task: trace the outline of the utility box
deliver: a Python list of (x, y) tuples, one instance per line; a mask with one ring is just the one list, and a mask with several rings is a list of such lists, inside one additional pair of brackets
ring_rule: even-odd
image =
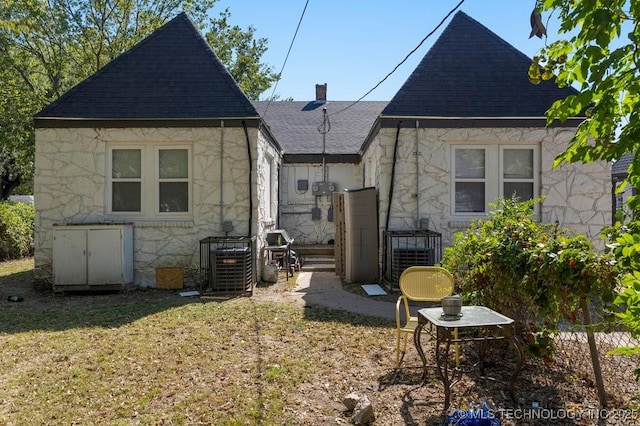
[(344, 233), (344, 275), (347, 282), (374, 283), (379, 282), (378, 265), (378, 238), (377, 193), (375, 188), (370, 187), (361, 189), (346, 190), (343, 197)]
[(312, 195), (317, 196), (327, 195), (331, 195), (336, 189), (336, 185), (334, 183), (326, 182), (314, 182), (312, 186)]
[(133, 282), (133, 226), (129, 224), (69, 224), (53, 226), (53, 263), (54, 281), (53, 290), (58, 291), (115, 290), (123, 289), (124, 284)]

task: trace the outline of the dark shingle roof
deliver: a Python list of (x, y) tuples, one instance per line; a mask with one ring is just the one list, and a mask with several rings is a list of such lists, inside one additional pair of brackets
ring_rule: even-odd
[[(323, 107), (326, 107), (329, 118), (330, 129), (326, 134), (326, 154), (357, 154), (377, 118), (387, 102), (377, 101), (363, 101), (356, 103), (344, 101), (331, 101), (324, 103), (317, 102), (281, 101), (274, 102), (260, 101), (253, 104), (270, 128), (273, 134), (283, 148), (286, 154), (321, 154), (323, 145), (321, 130), (323, 121)], [(338, 112), (349, 106), (353, 105), (344, 111)], [(263, 115), (266, 108), (266, 115)]]
[(532, 60), (463, 12), (459, 11), (382, 113), (387, 116), (462, 117), (542, 117), (553, 102), (575, 92), (572, 88), (559, 89), (552, 80), (535, 85), (528, 80), (528, 68)]
[(93, 75), (82, 82), (37, 114), (36, 118), (53, 118), (142, 119), (161, 119), (257, 117), (255, 109), (208, 45), (203, 37), (186, 14), (182, 13), (154, 32), (131, 49), (112, 61)]
[(628, 175), (628, 168), (635, 158), (635, 154), (631, 153), (625, 154), (619, 159), (612, 164), (612, 177), (618, 177), (623, 178)]

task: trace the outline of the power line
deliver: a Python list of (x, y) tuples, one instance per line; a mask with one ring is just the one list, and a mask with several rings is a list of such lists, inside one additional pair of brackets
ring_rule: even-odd
[(306, 2), (298, 23), (287, 53), (280, 71), (278, 80), (276, 80), (273, 90), (263, 114), (263, 116), (266, 116), (267, 111), (270, 105), (273, 100), (278, 84), (280, 80), (289, 56), (301, 25), (304, 16), (308, 5), (310, 0), (306, 0)]
[(338, 111), (332, 113), (329, 115), (335, 115), (343, 112), (348, 109), (352, 107), (361, 101), (372, 92), (376, 89), (394, 73), (396, 72), (398, 68), (408, 60), (410, 56), (416, 52), (428, 38), (432, 36), (457, 9), (463, 4), (465, 0), (461, 0), (454, 8), (450, 10), (447, 14), (439, 23), (436, 27), (425, 36), (415, 48), (406, 55), (404, 59), (400, 62), (381, 80), (377, 84), (358, 99), (349, 105), (342, 109)]

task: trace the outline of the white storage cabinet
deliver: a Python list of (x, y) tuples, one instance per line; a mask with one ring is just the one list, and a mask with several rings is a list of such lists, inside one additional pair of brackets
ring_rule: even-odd
[(133, 228), (131, 224), (103, 224), (83, 225), (66, 225), (54, 227), (53, 255), (54, 285), (54, 290), (60, 291), (79, 290), (96, 290), (121, 289), (125, 284), (133, 282)]

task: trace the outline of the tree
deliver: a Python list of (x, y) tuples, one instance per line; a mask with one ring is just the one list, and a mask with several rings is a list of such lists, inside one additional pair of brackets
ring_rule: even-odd
[[(556, 165), (562, 162), (589, 162), (599, 160), (613, 161), (628, 153), (636, 154), (628, 170), (628, 183), (640, 189), (640, 145), (640, 76), (638, 68), (640, 61), (640, 0), (536, 0), (536, 12), (557, 14), (560, 22), (559, 38), (543, 47), (533, 61), (529, 71), (531, 80), (535, 83), (543, 79), (555, 79), (559, 86), (574, 85), (580, 93), (555, 102), (547, 112), (548, 124), (557, 119), (563, 120), (582, 111), (586, 111), (586, 119), (580, 124), (569, 148), (555, 160)], [(635, 272), (640, 264), (640, 222), (637, 214), (629, 223), (606, 230), (612, 238), (612, 247), (624, 275), (624, 289), (616, 301), (625, 310), (619, 315), (635, 336), (640, 336), (640, 274)], [(632, 197), (629, 202), (633, 211), (639, 212), (640, 197)], [(629, 352), (640, 353), (640, 348), (636, 347)]]
[(277, 74), (268, 66), (259, 62), (267, 49), (267, 40), (263, 38), (255, 40), (255, 28), (244, 29), (229, 24), (230, 12), (226, 8), (217, 19), (209, 17), (217, 0), (1, 0), (0, 5), (0, 76), (2, 80), (0, 99), (0, 170), (2, 181), (1, 199), (5, 199), (20, 182), (30, 182), (33, 174), (34, 138), (31, 116), (75, 85), (130, 48), (181, 11), (185, 11), (201, 30), (231, 74), (250, 99), (255, 99), (277, 79)]

